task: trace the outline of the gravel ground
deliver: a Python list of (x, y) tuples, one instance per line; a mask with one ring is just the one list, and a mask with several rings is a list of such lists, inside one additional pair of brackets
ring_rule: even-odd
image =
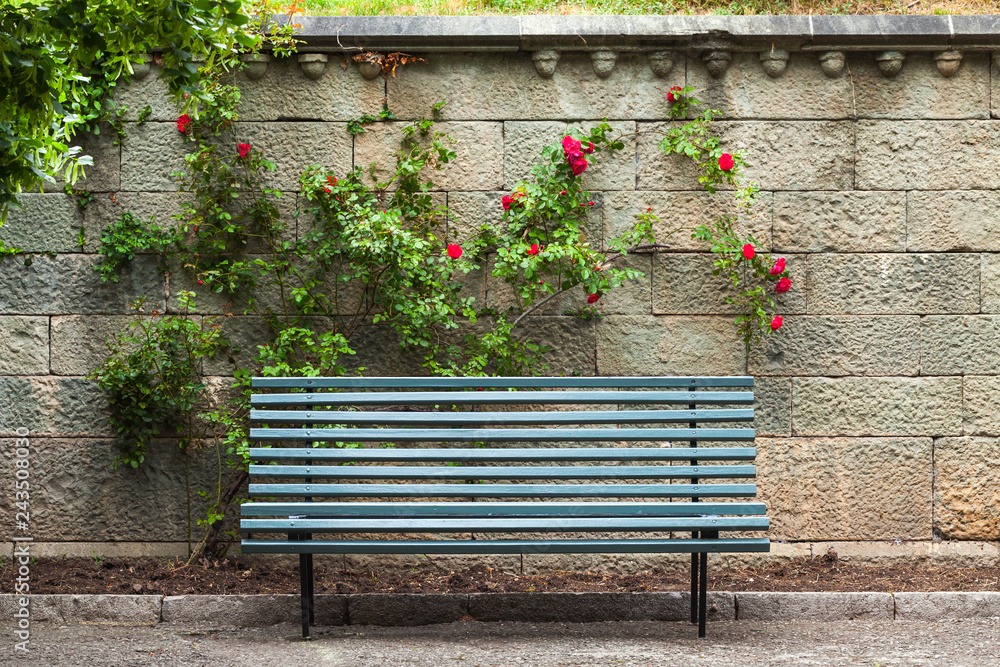
[(930, 623), (879, 621), (756, 623), (746, 621), (710, 624), (708, 640), (698, 640), (693, 626), (679, 623), (488, 623), (466, 622), (411, 628), (317, 628), (312, 641), (302, 642), (291, 625), (252, 629), (210, 630), (194, 625), (160, 625), (152, 627), (35, 624), (29, 658), (12, 656), (12, 648), (4, 648), (0, 664), (92, 665), (251, 665), (263, 667), (293, 665), (341, 665), (353, 667), (403, 665), (535, 666), (580, 665), (863, 665), (884, 667), (902, 665), (1000, 665), (1000, 619)]

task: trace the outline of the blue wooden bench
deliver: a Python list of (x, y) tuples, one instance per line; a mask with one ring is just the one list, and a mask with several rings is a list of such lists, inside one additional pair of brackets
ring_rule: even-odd
[[(753, 422), (752, 377), (403, 378), (254, 378), (252, 399), (251, 440), (265, 446), (251, 448), (250, 497), (268, 499), (242, 505), (243, 553), (299, 554), (303, 637), (313, 622), (313, 554), (541, 554), (564, 553), (691, 553), (691, 620), (705, 637), (708, 553), (770, 551), (767, 537), (721, 537), (727, 531), (765, 531), (770, 525), (762, 502), (730, 501), (756, 496), (753, 428), (714, 427), (722, 422)], [(352, 534), (382, 534), (386, 539), (338, 539)], [(503, 533), (502, 539), (471, 539), (469, 534)], [(654, 533), (640, 538), (622, 538), (608, 533)], [(558, 533), (592, 533), (587, 539), (559, 537)], [(410, 539), (406, 534), (438, 534), (438, 539)], [(543, 538), (508, 537), (516, 533), (544, 534)]]

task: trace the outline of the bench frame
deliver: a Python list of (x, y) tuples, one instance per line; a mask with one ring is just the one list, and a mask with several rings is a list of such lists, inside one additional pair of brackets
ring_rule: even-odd
[[(762, 503), (705, 503), (701, 497), (747, 497), (755, 495), (756, 485), (710, 484), (712, 477), (753, 477), (753, 466), (710, 466), (698, 461), (752, 460), (753, 448), (710, 448), (699, 456), (699, 441), (754, 441), (751, 429), (696, 428), (699, 422), (752, 420), (753, 410), (707, 410), (699, 405), (753, 404), (751, 377), (387, 378), (253, 378), (254, 389), (286, 389), (297, 393), (251, 395), (251, 441), (307, 442), (307, 449), (251, 449), (251, 459), (273, 462), (271, 466), (251, 466), (250, 496), (303, 496), (303, 501), (244, 503), (241, 529), (248, 533), (287, 533), (287, 542), (246, 538), (242, 543), (243, 553), (290, 553), (299, 555), (303, 639), (308, 639), (315, 617), (313, 561), (314, 553), (442, 553), (691, 553), (691, 622), (699, 625), (699, 637), (706, 637), (708, 553), (769, 551), (768, 539), (719, 539), (720, 530), (767, 530), (768, 520), (764, 514)], [(505, 404), (586, 404), (613, 387), (616, 399), (627, 404), (654, 403), (684, 406), (683, 410), (591, 411), (516, 413), (506, 423), (553, 426), (556, 430), (516, 429), (518, 441), (556, 441), (556, 434), (579, 440), (689, 439), (690, 448), (611, 449), (579, 448), (440, 449), (446, 456), (423, 449), (313, 449), (317, 441), (417, 442), (421, 440), (514, 441), (510, 430), (457, 428), (482, 421), (462, 412), (336, 412), (338, 429), (328, 429), (330, 410), (312, 410), (312, 406), (434, 404), (442, 406)], [(450, 465), (502, 460), (528, 462), (527, 467), (476, 468), (477, 477), (492, 476), (496, 479), (546, 479), (559, 468), (534, 467), (534, 461), (593, 461), (614, 459), (626, 465), (614, 469), (574, 466), (562, 479), (581, 479), (581, 469), (598, 478), (641, 480), (633, 486), (530, 485), (530, 498), (583, 495), (581, 488), (608, 498), (598, 502), (516, 502), (525, 485), (421, 486), (422, 479), (462, 478), (470, 468), (360, 467), (321, 466), (321, 462), (422, 462), (459, 459)], [(546, 523), (580, 508), (594, 508), (593, 517), (560, 518), (564, 530), (607, 531), (616, 529), (641, 531), (645, 516), (655, 530), (690, 531), (691, 539), (649, 540), (495, 540), (313, 541), (314, 532), (500, 532), (553, 531)], [(410, 502), (404, 519), (388, 515), (386, 502), (318, 502), (308, 492), (335, 497), (388, 495), (489, 498), (484, 489), (500, 489), (494, 496), (516, 499), (498, 502)], [(690, 486), (662, 484), (664, 477), (655, 470), (659, 484), (644, 484), (652, 469), (633, 464), (651, 460), (688, 462), (665, 477), (690, 480)], [(684, 423), (687, 429), (614, 430), (615, 439), (579, 424), (603, 424)], [(323, 485), (311, 480), (335, 476), (338, 482), (390, 478), (407, 482), (397, 486)], [(626, 497), (690, 498), (690, 502), (642, 504), (611, 500)], [(301, 477), (303, 484), (254, 484), (255, 476)], [(297, 424), (295, 428), (256, 428), (271, 423)], [(400, 429), (349, 428), (375, 423)], [(649, 401), (634, 390), (661, 392)], [(480, 393), (481, 389), (536, 390)], [(741, 515), (741, 519), (721, 519), (720, 513)], [(282, 465), (293, 460), (305, 461), (306, 466)], [(282, 516), (286, 519), (256, 519), (260, 516)], [(670, 515), (652, 511), (668, 506)], [(610, 519), (611, 514), (626, 514), (629, 518)], [(567, 433), (559, 426), (578, 424)], [(708, 531), (709, 521), (720, 529)]]

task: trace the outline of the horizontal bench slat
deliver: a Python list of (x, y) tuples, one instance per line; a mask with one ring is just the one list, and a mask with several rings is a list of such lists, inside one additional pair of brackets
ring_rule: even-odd
[(530, 391), (438, 392), (432, 391), (392, 392), (375, 392), (304, 393), (294, 394), (251, 394), (251, 406), (274, 405), (446, 405), (471, 404), (483, 405), (492, 404), (692, 404), (753, 404), (753, 393), (736, 391), (713, 392), (653, 391)]
[(766, 530), (770, 525), (767, 517), (548, 517), (543, 519), (533, 518), (415, 518), (389, 519), (372, 518), (356, 519), (243, 519), (240, 530), (251, 533), (381, 533), (443, 532), (448, 533), (473, 532), (560, 532), (699, 531), (705, 530), (748, 531)]
[(753, 441), (755, 436), (755, 429), (671, 429), (641, 428), (619, 429), (609, 428), (587, 429), (528, 429), (433, 429), (384, 428), (370, 429), (363, 428), (341, 429), (311, 428), (250, 428), (250, 439), (256, 441), (297, 441), (418, 442), (424, 441), (441, 442), (548, 442), (563, 441), (586, 442), (621, 441), (717, 441), (722, 442)]
[(607, 484), (382, 484), (252, 484), (248, 487), (251, 496), (367, 497), (619, 497), (752, 497), (756, 495), (756, 484), (629, 484), (625, 485)]
[(242, 553), (384, 554), (536, 554), (559, 553), (706, 553), (767, 552), (771, 549), (768, 538), (719, 538), (712, 539), (618, 540), (478, 540), (458, 541), (454, 540), (358, 541), (314, 540), (309, 541), (243, 540), (241, 548)]
[(301, 502), (252, 502), (243, 504), (240, 509), (243, 516), (284, 516), (300, 514), (311, 516), (370, 517), (399, 518), (404, 517), (450, 517), (493, 516), (511, 517), (552, 516), (688, 516), (712, 514), (717, 515), (765, 515), (766, 505), (759, 502), (747, 503), (733, 502), (717, 503), (695, 502), (524, 502), (517, 501), (495, 502), (321, 502), (305, 503)]
[(755, 418), (753, 409), (707, 409), (702, 410), (572, 411), (544, 412), (412, 412), (313, 410), (251, 410), (250, 417), (251, 422), (291, 422), (300, 423), (416, 425), (526, 425), (663, 423), (692, 422), (707, 423), (729, 421), (751, 421)]
[(592, 448), (411, 448), (370, 449), (366, 448), (249, 448), (250, 460), (272, 461), (301, 460), (351, 462), (446, 462), (555, 461), (630, 461), (681, 460), (730, 461), (753, 460), (757, 450), (753, 447), (651, 447), (629, 448), (610, 447)]
[(535, 480), (558, 479), (644, 479), (705, 478), (748, 478), (756, 476), (756, 467), (752, 465), (710, 465), (688, 466), (665, 465), (653, 466), (489, 466), (473, 467), (451, 466), (328, 466), (250, 465), (249, 473), (256, 478), (287, 477), (339, 479), (386, 479), (409, 480), (442, 479), (457, 480), (475, 479), (482, 480), (513, 479)]
[(257, 377), (252, 379), (252, 387), (257, 388), (451, 388), (508, 388), (562, 387), (571, 388), (649, 387), (754, 387), (752, 376), (652, 377), (634, 377), (468, 377), (464, 378), (444, 377), (352, 377), (321, 378)]

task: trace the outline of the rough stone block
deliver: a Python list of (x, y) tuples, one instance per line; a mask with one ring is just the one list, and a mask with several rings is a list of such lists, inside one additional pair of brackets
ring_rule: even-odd
[[(647, 211), (659, 218), (659, 223), (654, 223), (653, 230), (657, 241), (669, 243), (671, 251), (707, 251), (711, 246), (705, 242), (692, 238), (691, 230), (700, 225), (708, 225), (722, 215), (736, 215), (737, 212), (731, 192), (720, 192), (713, 194), (703, 191), (682, 192), (662, 191), (649, 191), (629, 192), (605, 192), (603, 201), (605, 245), (634, 227), (637, 215)], [(771, 193), (761, 192), (752, 215), (740, 215), (736, 228), (738, 234), (752, 236), (759, 246), (768, 251), (771, 247)]]
[(73, 542), (31, 542), (31, 552), (34, 557), (43, 558), (83, 558), (92, 559), (96, 555), (104, 559), (115, 558), (135, 559), (148, 558), (188, 558), (188, 542), (91, 542), (75, 541)]
[(422, 352), (400, 349), (399, 337), (393, 329), (384, 325), (370, 325), (357, 328), (351, 340), (352, 348), (358, 353), (348, 358), (342, 358), (341, 362), (347, 367), (349, 374), (360, 370), (364, 375), (385, 376), (427, 375), (428, 371), (422, 367)]
[(735, 306), (726, 302), (727, 298), (737, 294), (727, 276), (713, 276), (715, 256), (711, 254), (671, 254), (658, 254), (653, 257), (652, 306), (654, 314), (735, 314), (737, 310)]
[(502, 223), (503, 210), (502, 205), (503, 192), (448, 192), (447, 196), (448, 218), (447, 239), (449, 243), (463, 244), (474, 238), (480, 229), (486, 224), (499, 227)]
[(980, 280), (981, 300), (981, 313), (1000, 313), (1000, 254), (984, 253), (980, 255), (981, 267)]
[(856, 164), (856, 189), (863, 190), (974, 190), (1000, 188), (1000, 172), (994, 168), (1000, 151), (1000, 128), (989, 121), (862, 121), (857, 122)]
[(139, 221), (146, 222), (152, 219), (155, 224), (161, 227), (168, 228), (178, 223), (174, 216), (181, 213), (184, 201), (191, 201), (191, 197), (188, 193), (166, 192), (119, 192), (113, 198), (106, 196), (98, 196), (87, 207), (83, 213), (83, 222), (85, 230), (85, 239), (84, 252), (97, 253), (101, 244), (101, 237), (106, 227), (111, 223), (120, 219), (125, 212), (130, 212)]
[(961, 395), (963, 379), (946, 377), (930, 378), (885, 377), (876, 379), (811, 377), (793, 379), (793, 435), (892, 436), (932, 436), (961, 435), (962, 429)]
[(219, 352), (212, 358), (204, 359), (203, 372), (208, 375), (221, 376), (231, 376), (236, 368), (252, 368), (258, 355), (257, 346), (271, 342), (274, 338), (274, 334), (263, 318), (254, 315), (217, 319), (214, 323), (219, 325), (222, 336), (232, 341), (229, 347)]
[(921, 373), (927, 375), (964, 375), (968, 374), (987, 375), (1000, 374), (1000, 317), (988, 315), (970, 316), (929, 316), (921, 319)]
[(72, 315), (53, 317), (51, 337), (51, 372), (56, 375), (86, 375), (98, 368), (109, 355), (107, 341), (116, 339), (119, 334), (127, 330), (132, 317), (127, 315), (103, 316)]
[(593, 320), (577, 317), (555, 316), (529, 316), (520, 326), (525, 327), (524, 335), (530, 341), (550, 349), (542, 358), (542, 363), (549, 365), (545, 374), (552, 375), (595, 375), (597, 366), (595, 324)]
[[(84, 176), (75, 183), (74, 187), (88, 190), (95, 193), (115, 191), (121, 188), (121, 144), (115, 144), (119, 139), (116, 131), (107, 123), (100, 123), (100, 134), (86, 133), (78, 135), (68, 142), (68, 146), (77, 146), (81, 148), (80, 156), (90, 156), (93, 161), (92, 165), (84, 167)], [(42, 191), (50, 193), (62, 192), (66, 182), (61, 178), (57, 178), (55, 184), (47, 183), (42, 184)]]
[[(727, 303), (727, 299), (738, 295), (727, 275), (714, 275), (716, 256), (711, 254), (687, 254), (663, 253), (654, 256), (652, 272), (652, 304), (654, 314), (737, 314), (737, 306)], [(787, 266), (793, 281), (793, 288), (788, 292), (777, 297), (778, 311), (783, 314), (807, 312), (805, 293), (800, 287), (806, 283), (802, 275), (808, 268), (804, 258), (787, 257)], [(763, 287), (768, 290), (773, 290), (773, 282), (769, 280)]]
[(22, 427), (30, 429), (31, 437), (46, 436), (96, 436), (109, 435), (111, 431), (106, 412), (106, 398), (95, 381), (82, 378), (61, 378), (49, 376), (21, 377), (0, 377), (0, 404), (5, 408), (0, 413), (0, 435), (12, 436), (15, 430)]
[(921, 358), (926, 362), (926, 356), (921, 357), (920, 320), (919, 316), (788, 316), (778, 334), (766, 337), (763, 344), (750, 349), (749, 370), (752, 375), (825, 376), (858, 375), (917, 375), (921, 370)]
[(754, 384), (754, 406), (755, 416), (753, 425), (758, 436), (786, 436), (791, 434), (791, 398), (792, 380), (788, 378), (755, 377)]
[[(653, 621), (668, 622), (689, 621), (691, 606), (690, 593), (668, 592), (655, 592), (651, 593), (629, 592), (631, 606), (628, 621)], [(708, 621), (731, 621), (736, 619), (735, 597), (732, 593), (716, 592), (707, 592), (706, 598), (707, 612), (706, 616)]]
[(820, 557), (831, 551), (836, 553), (838, 561), (856, 565), (879, 567), (892, 567), (898, 564), (947, 566), (954, 567), (995, 567), (1000, 551), (994, 544), (980, 541), (943, 541), (939, 540), (909, 541), (892, 540), (879, 542), (868, 541), (860, 542), (848, 542), (838, 541), (813, 543), (812, 557)]
[[(316, 165), (342, 174), (352, 170), (352, 137), (346, 131), (346, 123), (294, 122), (238, 122), (234, 126), (236, 140), (262, 150), (276, 164), (276, 171), (262, 174), (262, 184), (267, 187), (289, 192), (299, 190), (299, 177), (308, 167)], [(123, 144), (122, 157), (122, 189), (140, 191), (174, 191), (179, 189), (171, 173), (185, 170), (183, 156), (193, 149), (193, 144), (185, 143), (183, 135), (177, 131), (176, 123), (151, 123), (141, 125), (127, 124), (128, 137)], [(235, 152), (234, 148), (223, 145), (219, 150), (224, 154)], [(152, 162), (150, 156), (157, 156)]]
[(43, 375), (49, 373), (49, 323), (47, 317), (16, 316), (0, 316), (0, 347), (4, 352), (0, 359), (0, 375)]
[(810, 314), (926, 314), (979, 312), (980, 258), (974, 254), (818, 254), (809, 256), (809, 272), (806, 296)]
[(163, 278), (158, 269), (155, 258), (138, 257), (122, 271), (119, 283), (103, 282), (94, 268), (97, 258), (90, 255), (60, 255), (53, 257), (36, 255), (30, 267), (25, 267), (21, 260), (0, 262), (0, 314), (116, 314), (129, 312), (129, 304), (144, 294), (148, 297), (147, 307), (163, 310)]
[(847, 540), (930, 539), (932, 526), (932, 442), (930, 438), (757, 438), (758, 496), (767, 504), (771, 525), (769, 536), (777, 540)]
[(963, 380), (963, 405), (964, 435), (1000, 435), (1000, 377), (994, 376), (966, 376)]
[(114, 103), (118, 109), (125, 108), (124, 120), (131, 122), (136, 121), (146, 105), (151, 109), (146, 121), (154, 121), (175, 122), (182, 112), (179, 105), (170, 97), (166, 81), (162, 76), (163, 68), (150, 63), (149, 73), (143, 79), (119, 80), (113, 95)]
[[(243, 74), (238, 75), (237, 81), (242, 95), (239, 109), (241, 119), (247, 121), (349, 121), (366, 114), (377, 114), (381, 108), (385, 92), (384, 80), (380, 77), (369, 81), (362, 78), (354, 65), (342, 68), (339, 59), (332, 56), (318, 79), (311, 79), (304, 76), (296, 59), (293, 55), (289, 58), (272, 58), (268, 64), (263, 77), (253, 82)], [(430, 118), (430, 106), (423, 112)], [(395, 112), (396, 100), (392, 100), (392, 107)]]
[[(145, 462), (137, 470), (129, 467), (110, 468), (120, 449), (114, 440), (85, 438), (55, 439), (31, 437), (31, 476), (33, 488), (45, 489), (43, 493), (32, 496), (31, 513), (32, 536), (39, 541), (181, 541), (187, 539), (187, 513), (185, 499), (185, 470), (184, 457), (175, 441), (155, 441)], [(216, 456), (212, 450), (192, 453), (190, 467), (193, 521), (204, 514), (206, 501), (195, 494), (209, 491), (218, 474)], [(12, 439), (3, 443), (4, 463), (12, 470), (14, 449)], [(13, 516), (6, 516), (5, 538), (13, 533)]]
[(142, 124), (126, 123), (126, 137), (121, 149), (121, 189), (129, 191), (176, 191), (178, 187), (172, 175), (175, 171), (184, 171), (184, 154), (194, 150), (194, 144), (185, 142), (185, 135), (179, 132), (175, 121), (169, 122), (150, 122)]
[(242, 122), (235, 125), (236, 140), (263, 150), (265, 155), (276, 164), (276, 171), (262, 174), (262, 186), (288, 192), (299, 191), (299, 177), (312, 165), (334, 171), (338, 176), (349, 172), (354, 166), (352, 152), (354, 144), (352, 136), (346, 131), (346, 123), (300, 122)]
[[(276, 595), (193, 595), (167, 596), (163, 597), (162, 623), (194, 623), (220, 626), (259, 627), (299, 622), (301, 615), (300, 597), (296, 594)], [(319, 626), (345, 625), (347, 596), (335, 595), (316, 595), (314, 599), (315, 624)]]
[(941, 77), (932, 53), (909, 53), (900, 72), (892, 77), (885, 77), (871, 53), (852, 53), (848, 59), (851, 75), (838, 77), (853, 85), (853, 101), (856, 105), (856, 115), (861, 118), (940, 119), (989, 118), (990, 75), (988, 54), (965, 52), (960, 69), (950, 78)]
[(906, 192), (776, 192), (774, 196), (774, 252), (904, 252), (907, 248), (907, 210)]
[(893, 620), (893, 598), (891, 593), (844, 593), (814, 592), (795, 593), (748, 592), (736, 593), (738, 621), (820, 621), (873, 620), (889, 621)]
[(17, 199), (21, 208), (11, 206), (6, 224), (0, 227), (0, 240), (9, 246), (29, 252), (47, 253), (51, 252), (66, 253), (82, 251), (79, 242), (79, 232), (82, 225), (81, 216), (75, 198), (71, 195), (55, 193), (49, 194), (33, 193), (18, 195)]
[(936, 440), (934, 450), (934, 465), (935, 483), (934, 494), (935, 516), (935, 531), (947, 539), (996, 541), (1000, 536), (1000, 474), (995, 463), (1000, 455), (1000, 442), (997, 438), (971, 437), (953, 437)]
[(598, 311), (602, 316), (611, 315), (648, 315), (651, 311), (651, 294), (652, 264), (655, 260), (655, 255), (635, 253), (615, 261), (612, 266), (616, 269), (631, 268), (642, 272), (643, 277), (632, 280), (604, 295), (597, 304)]
[(469, 596), (458, 594), (361, 594), (348, 596), (350, 625), (405, 626), (426, 625), (459, 621), (469, 613)]
[[(742, 172), (745, 179), (757, 183), (762, 190), (849, 190), (854, 188), (854, 124), (847, 121), (724, 121), (715, 123), (713, 131), (718, 133), (724, 152), (741, 152), (748, 165)], [(666, 156), (657, 146), (660, 138), (657, 134), (641, 134), (638, 144), (639, 168), (637, 190), (698, 190), (697, 171), (688, 158), (675, 155)], [(660, 123), (638, 123), (639, 132), (663, 132), (670, 126)]]
[(944, 592), (908, 592), (894, 593), (895, 609), (895, 619), (926, 622), (975, 618), (1000, 618), (1000, 592), (962, 592), (946, 591)]
[(1000, 251), (1000, 193), (987, 191), (966, 191), (922, 192), (915, 191), (907, 193), (907, 250), (917, 252)]
[[(489, 191), (502, 189), (504, 184), (503, 165), (503, 124), (498, 122), (443, 122), (435, 125), (434, 131), (446, 134), (455, 141), (453, 148), (457, 155), (456, 159), (438, 170), (427, 168), (421, 174), (423, 178), (431, 180), (435, 190)], [(395, 169), (395, 153), (400, 150), (403, 122), (373, 124), (354, 140), (354, 164), (368, 172), (368, 165), (375, 164), (380, 171), (379, 178), (386, 179)]]
[(758, 53), (735, 53), (724, 77), (713, 78), (700, 58), (689, 59), (686, 85), (695, 88), (695, 95), (703, 104), (695, 110), (714, 109), (722, 111), (725, 119), (828, 119), (851, 118), (853, 114), (851, 82), (847, 76), (832, 78), (823, 73), (814, 55), (807, 53), (791, 53), (784, 72), (776, 79), (764, 74)]
[[(154, 625), (160, 622), (162, 595), (90, 595), (32, 594), (30, 598), (31, 621), (58, 623), (62, 625), (78, 624), (117, 625)], [(12, 617), (16, 608), (18, 595), (9, 594), (0, 596), (0, 610), (8, 617)]]
[(448, 100), (441, 113), (446, 120), (475, 120), (518, 119), (529, 120), (577, 118), (659, 119), (665, 118), (668, 103), (666, 97), (670, 86), (684, 85), (685, 57), (677, 53), (674, 68), (665, 78), (659, 79), (652, 71), (644, 54), (620, 53), (614, 71), (607, 79), (596, 76), (588, 53), (563, 52), (551, 80), (539, 77), (528, 53), (504, 54), (428, 54), (428, 63), (411, 65), (397, 70), (395, 78), (389, 78), (387, 90), (392, 110), (399, 118), (412, 119), (430, 116), (431, 106), (442, 100)]
[[(593, 121), (569, 124), (558, 121), (505, 121), (503, 128), (504, 166), (504, 181), (506, 189), (513, 189), (519, 181), (533, 182), (531, 171), (534, 166), (548, 161), (542, 156), (542, 149), (553, 144), (557, 144), (573, 130), (586, 131), (598, 125), (600, 121)], [(613, 155), (596, 153), (586, 158), (590, 164), (581, 179), (581, 186), (587, 191), (622, 190), (634, 190), (636, 182), (635, 137), (636, 126), (634, 120), (611, 123), (613, 137), (619, 135), (633, 135), (624, 138), (625, 148)]]
[(597, 322), (597, 367), (599, 375), (739, 375), (745, 373), (745, 356), (743, 344), (730, 317), (667, 317), (609, 316)]

